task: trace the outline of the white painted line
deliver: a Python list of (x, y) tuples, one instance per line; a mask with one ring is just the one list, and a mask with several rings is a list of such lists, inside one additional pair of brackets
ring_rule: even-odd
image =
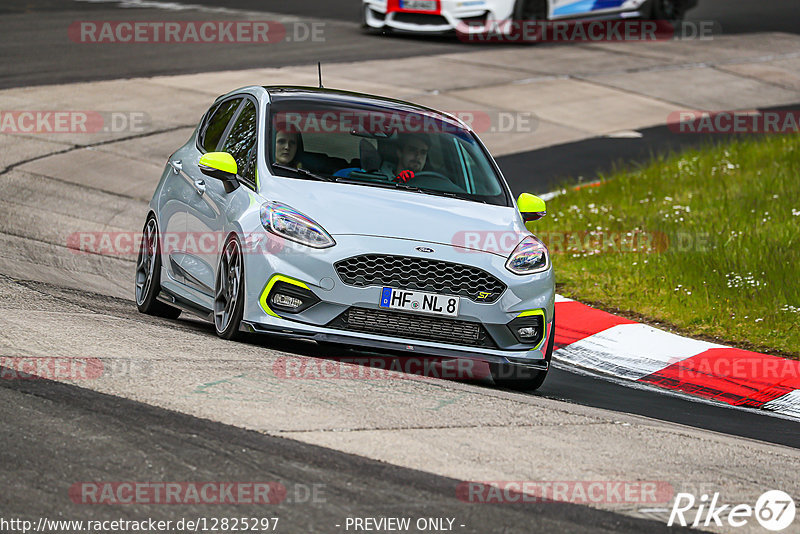
[(763, 407), (765, 410), (769, 410), (795, 418), (800, 419), (800, 390), (795, 390), (791, 392), (765, 404)]
[(670, 365), (713, 348), (719, 348), (724, 346), (703, 341), (689, 339), (642, 324), (622, 324), (585, 338), (556, 351), (553, 355), (561, 362), (630, 380), (638, 380)]
[(640, 132), (632, 130), (624, 130), (610, 133), (605, 135), (605, 137), (610, 138), (628, 139), (633, 138), (642, 138), (643, 134)]
[(539, 196), (543, 201), (547, 202), (558, 196), (562, 194), (562, 191), (558, 190), (560, 191), (556, 191), (545, 193), (537, 196)]

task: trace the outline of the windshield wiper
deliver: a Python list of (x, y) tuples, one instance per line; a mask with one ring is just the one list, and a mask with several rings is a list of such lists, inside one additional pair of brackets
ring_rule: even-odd
[(365, 180), (356, 179), (348, 177), (338, 177), (334, 180), (338, 183), (344, 183), (358, 185), (362, 185), (393, 189), (400, 189), (408, 191), (453, 197), (455, 198), (455, 193), (435, 191), (421, 188), (400, 182), (389, 181)]
[(469, 197), (464, 194), (460, 194), (456, 192), (435, 190), (431, 189), (420, 188), (415, 186), (403, 183), (395, 183), (395, 188), (405, 190), (438, 196), (442, 196), (466, 200), (476, 200)]
[(333, 180), (338, 183), (369, 186), (392, 189), (397, 189), (425, 194), (478, 202), (486, 204), (487, 202), (483, 200), (470, 197), (467, 193), (459, 193), (455, 192), (426, 189), (400, 182), (388, 181), (379, 181), (363, 180), (346, 177), (334, 177)]
[(356, 185), (362, 185), (379, 187), (384, 188), (395, 188), (396, 184), (394, 182), (382, 181), (364, 180), (356, 179), (349, 177), (335, 177), (334, 180), (338, 183), (342, 183)]
[(415, 186), (400, 182), (395, 182), (394, 185), (395, 188), (400, 189), (417, 192), (423, 193), (427, 193), (444, 196), (450, 196), (455, 197), (455, 193), (425, 189)]
[(292, 167), (290, 166), (278, 163), (272, 163), (272, 167), (296, 173), (304, 176), (310, 178), (322, 181), (335, 181), (334, 179), (320, 175), (306, 169)]

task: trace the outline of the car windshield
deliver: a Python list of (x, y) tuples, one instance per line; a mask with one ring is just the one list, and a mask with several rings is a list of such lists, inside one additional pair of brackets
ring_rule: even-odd
[(271, 103), (267, 155), (276, 175), (400, 189), (452, 197), (498, 205), (509, 206), (509, 200), (501, 180), (483, 148), (472, 134), (456, 121), (440, 114), (420, 110), (370, 106), (345, 105), (317, 100), (280, 99)]

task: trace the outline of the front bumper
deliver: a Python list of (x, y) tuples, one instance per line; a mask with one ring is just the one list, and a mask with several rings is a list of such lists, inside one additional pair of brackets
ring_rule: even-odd
[(509, 17), (511, 13), (497, 13), (497, 6), (483, 0), (470, 0), (464, 1), (440, 0), (440, 10), (430, 13), (392, 10), (387, 7), (387, 1), (365, 2), (362, 8), (364, 12), (363, 21), (369, 27), (377, 29), (389, 28), (395, 31), (428, 34), (445, 34), (464, 30), (466, 24), (477, 26), (474, 31), (479, 31), (477, 27), (483, 27), (487, 20), (501, 20)]
[[(554, 280), (552, 268), (534, 275), (516, 276), (505, 269), (506, 258), (493, 254), (469, 251), (453, 246), (389, 238), (335, 234), (337, 245), (329, 249), (315, 250), (288, 242), (265, 232), (262, 239), (269, 242), (254, 245), (262, 250), (267, 249), (269, 253), (245, 253), (246, 295), (243, 329), (251, 332), (276, 334), (315, 340), (345, 343), (359, 346), (447, 357), (461, 357), (499, 363), (521, 362), (541, 367), (544, 363), (547, 343), (552, 335), (552, 321), (554, 305)], [(356, 287), (342, 283), (333, 265), (338, 261), (366, 253), (400, 255), (412, 258), (430, 259), (473, 266), (492, 274), (506, 285), (505, 291), (492, 303), (478, 302), (462, 296), (457, 320), (481, 325), (492, 342), (480, 346), (422, 339), (397, 334), (375, 333), (344, 328), (338, 319), (350, 309), (390, 312), (379, 306), (383, 286)], [(299, 313), (292, 314), (270, 308), (265, 297), (277, 275), (283, 279), (298, 281), (318, 298), (319, 302)], [(532, 310), (542, 310), (544, 335), (535, 345), (521, 343), (506, 326), (521, 314)], [(421, 244), (435, 249), (435, 257), (414, 250)], [(397, 313), (428, 318), (429, 314)]]
[[(385, 338), (350, 332), (344, 332), (320, 327), (310, 330), (293, 325), (289, 328), (257, 324), (243, 321), (241, 329), (250, 333), (274, 335), (289, 338), (338, 343), (360, 347), (365, 350), (372, 349), (405, 353), (409, 355), (421, 355), (448, 358), (466, 359), (490, 363), (511, 364), (542, 371), (549, 370), (549, 361), (542, 355), (516, 352), (483, 349), (476, 351), (463, 347), (457, 347), (398, 338)], [(548, 323), (546, 340), (552, 335), (552, 323)]]

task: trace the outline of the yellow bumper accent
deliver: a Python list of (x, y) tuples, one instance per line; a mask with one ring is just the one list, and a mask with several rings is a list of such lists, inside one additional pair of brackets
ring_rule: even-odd
[(528, 310), (523, 312), (519, 314), (516, 318), (532, 316), (541, 315), (543, 319), (543, 326), (545, 330), (545, 334), (540, 342), (533, 350), (540, 350), (541, 348), (547, 340), (548, 336), (547, 328), (546, 317), (545, 313), (543, 309), (536, 309), (534, 310)]
[(267, 302), (267, 298), (272, 288), (276, 282), (280, 281), (301, 287), (310, 291), (310, 290), (306, 284), (300, 281), (280, 274), (277, 274), (272, 276), (262, 292), (260, 297), (259, 302), (263, 310), (268, 314), (275, 317), (281, 317), (269, 308)]

